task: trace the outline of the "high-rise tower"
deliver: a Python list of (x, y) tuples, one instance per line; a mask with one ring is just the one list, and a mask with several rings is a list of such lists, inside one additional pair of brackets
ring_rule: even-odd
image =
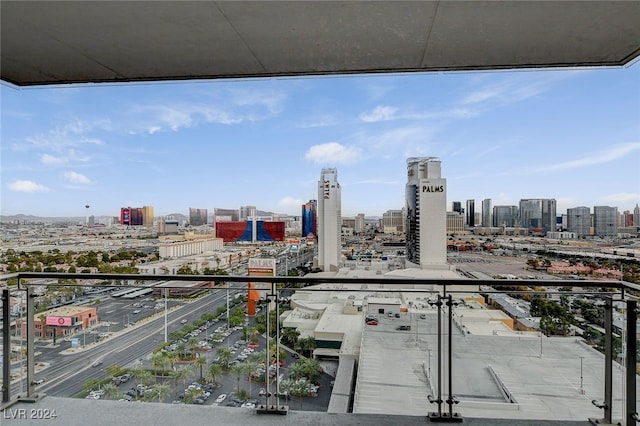
[(441, 178), (441, 161), (435, 157), (407, 158), (406, 211), (407, 216), (405, 229), (406, 233), (406, 255), (409, 262), (423, 266), (440, 265), (446, 265), (446, 179)]
[(467, 227), (474, 227), (476, 222), (475, 221), (475, 200), (471, 199), (466, 201), (466, 223)]
[(321, 170), (321, 176), (318, 185), (317, 216), (318, 260), (318, 267), (325, 272), (338, 271), (339, 267), (341, 240), (340, 238), (341, 228), (341, 190), (340, 185), (337, 180), (337, 169), (333, 168), (329, 168)]
[(492, 200), (490, 199), (484, 199), (482, 202), (482, 226), (485, 227), (491, 227), (492, 225)]
[(315, 239), (317, 232), (317, 200), (310, 200), (309, 202), (302, 205), (302, 236), (306, 238), (310, 237)]
[(191, 226), (201, 226), (207, 224), (208, 216), (208, 210), (200, 208), (189, 208), (189, 222)]
[(543, 235), (549, 232), (555, 231), (556, 223), (556, 199), (521, 199), (519, 205), (520, 224), (523, 228), (527, 228), (531, 233), (542, 233)]
[(603, 206), (594, 206), (594, 227), (595, 235), (602, 236), (615, 236), (617, 233), (617, 207)]
[(591, 221), (591, 217), (590, 208), (582, 206), (567, 209), (567, 231), (576, 233), (577, 237), (584, 237), (590, 235)]

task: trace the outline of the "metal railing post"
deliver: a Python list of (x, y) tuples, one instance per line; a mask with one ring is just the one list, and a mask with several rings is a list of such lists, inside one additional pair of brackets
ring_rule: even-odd
[(604, 409), (604, 419), (589, 419), (592, 424), (612, 424), (612, 379), (613, 357), (613, 302), (611, 297), (605, 297), (604, 318), (605, 332), (604, 351), (605, 355), (604, 378), (604, 401), (600, 402), (596, 400), (592, 400), (592, 404), (599, 408)]
[(604, 418), (605, 422), (610, 424), (612, 421), (612, 380), (613, 358), (613, 300), (609, 297), (605, 299), (605, 383)]
[(626, 425), (634, 425), (638, 419), (638, 414), (636, 411), (636, 373), (637, 351), (637, 339), (636, 335), (637, 329), (637, 300), (627, 300), (626, 325), (626, 337), (627, 341), (626, 358), (626, 411), (625, 415), (626, 419)]
[(449, 406), (448, 421), (463, 421), (459, 414), (453, 412), (453, 405), (459, 403), (459, 400), (454, 396), (453, 391), (453, 327), (453, 307), (458, 303), (454, 303), (451, 295), (448, 295), (446, 303), (448, 308), (448, 394), (449, 396), (446, 402)]
[(27, 286), (27, 318), (26, 316), (27, 325), (27, 397), (32, 397), (35, 391), (35, 387), (34, 383), (35, 377), (35, 364), (34, 360), (35, 348), (35, 329), (34, 325), (35, 320), (34, 293), (32, 286)]
[[(258, 406), (256, 412), (260, 414), (288, 414), (288, 406), (280, 406), (279, 383), (279, 354), (279, 332), (278, 315), (279, 311), (278, 306), (278, 294), (275, 281), (270, 286), (270, 293), (266, 295), (266, 360), (265, 377), (266, 385), (265, 389), (266, 393), (265, 397), (266, 401), (265, 405)], [(272, 302), (275, 303), (276, 319), (276, 361), (277, 365), (276, 369), (275, 392), (271, 392), (271, 388), (269, 376), (271, 361), (270, 346), (269, 342), (271, 326), (270, 315), (271, 311), (270, 306)], [(272, 397), (275, 397), (275, 404), (273, 404)]]
[(3, 328), (3, 348), (2, 352), (3, 356), (3, 370), (2, 393), (2, 402), (5, 403), (10, 401), (10, 387), (11, 359), (10, 357), (11, 353), (10, 324), (11, 319), (10, 314), (10, 292), (9, 288), (2, 289), (2, 300), (3, 306), (2, 310)]
[(438, 407), (436, 412), (431, 412), (428, 416), (431, 421), (436, 421), (442, 417), (442, 374), (442, 321), (441, 316), (442, 296), (438, 294), (437, 302), (429, 303), (433, 306), (437, 306), (437, 354), (438, 352), (437, 361), (437, 398), (434, 399), (432, 395), (428, 395), (428, 399), (430, 403), (436, 403)]

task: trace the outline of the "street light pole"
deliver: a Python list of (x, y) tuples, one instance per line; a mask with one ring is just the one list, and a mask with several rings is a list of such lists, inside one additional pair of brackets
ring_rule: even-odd
[(169, 290), (165, 288), (164, 291), (164, 342), (167, 343), (168, 341), (168, 330), (167, 303), (167, 294)]

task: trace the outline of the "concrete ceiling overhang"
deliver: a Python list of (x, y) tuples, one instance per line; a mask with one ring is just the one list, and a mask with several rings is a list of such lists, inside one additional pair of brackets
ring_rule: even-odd
[(0, 3), (1, 24), (0, 69), (2, 80), (20, 86), (73, 83), (147, 81), (366, 73), (507, 69), (551, 67), (622, 66), (640, 55), (640, 1), (378, 1), (298, 1), (294, 2), (242, 1), (4, 1)]

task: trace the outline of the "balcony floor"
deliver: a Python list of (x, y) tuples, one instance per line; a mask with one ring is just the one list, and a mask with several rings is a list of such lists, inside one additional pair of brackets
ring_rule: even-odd
[[(85, 426), (89, 424), (93, 426), (127, 424), (138, 422), (158, 426), (182, 424), (213, 424), (229, 426), (233, 425), (244, 426), (252, 424), (281, 426), (316, 425), (320, 426), (351, 425), (378, 425), (401, 424), (407, 426), (433, 423), (420, 416), (377, 415), (367, 414), (330, 414), (323, 412), (301, 411), (290, 411), (286, 416), (258, 414), (254, 410), (230, 407), (182, 405), (151, 403), (137, 403), (103, 400), (92, 400), (52, 397), (45, 397), (33, 402), (19, 402), (4, 409), (0, 414), (0, 423), (4, 426), (55, 424), (70, 426)], [(495, 425), (528, 426), (546, 425), (579, 426), (589, 425), (589, 421), (559, 421), (537, 420), (464, 418), (463, 424), (475, 426), (491, 426)], [(37, 417), (47, 413), (55, 411), (56, 419), (46, 420)]]

